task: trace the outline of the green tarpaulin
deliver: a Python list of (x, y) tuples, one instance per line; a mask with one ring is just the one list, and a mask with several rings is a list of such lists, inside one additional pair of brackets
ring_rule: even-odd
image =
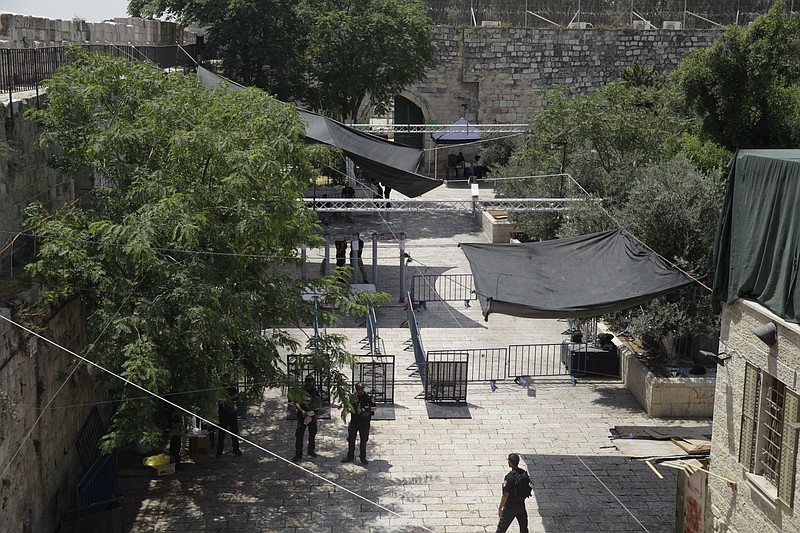
[(721, 302), (732, 303), (739, 298), (753, 299), (787, 321), (798, 322), (798, 310), (800, 306), (800, 292), (797, 285), (798, 269), (800, 262), (800, 150), (738, 150), (731, 161), (727, 187), (715, 244), (715, 275), (712, 299), (717, 313), (721, 308)]

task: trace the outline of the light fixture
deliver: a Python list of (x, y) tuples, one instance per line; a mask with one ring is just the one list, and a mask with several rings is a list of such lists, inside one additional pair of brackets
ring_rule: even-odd
[(777, 341), (777, 329), (776, 325), (772, 321), (752, 329), (753, 334), (754, 334), (763, 342), (769, 346), (773, 346)]
[(724, 365), (726, 361), (732, 358), (732, 355), (726, 352), (721, 352), (717, 354), (713, 352), (704, 350), (699, 350), (700, 355), (701, 355), (712, 360), (718, 364)]

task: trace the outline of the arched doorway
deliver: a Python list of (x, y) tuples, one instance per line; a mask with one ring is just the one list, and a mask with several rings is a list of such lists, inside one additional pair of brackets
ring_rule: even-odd
[[(395, 125), (402, 124), (423, 124), (425, 123), (422, 109), (410, 100), (400, 95), (396, 95), (394, 105), (394, 112), (393, 121)], [(420, 149), (424, 149), (424, 133), (406, 133), (394, 132), (394, 141), (400, 143)]]

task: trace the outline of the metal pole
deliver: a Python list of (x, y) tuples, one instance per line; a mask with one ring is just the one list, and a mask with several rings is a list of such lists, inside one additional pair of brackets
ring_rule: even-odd
[(303, 243), (301, 246), (301, 279), (307, 279), (307, 244)]
[(377, 266), (378, 248), (378, 236), (376, 232), (372, 232), (372, 280), (373, 284), (377, 287), (377, 272), (378, 264)]
[(400, 294), (400, 302), (404, 302), (406, 297), (405, 286), (405, 233), (401, 232), (398, 236), (399, 240), (400, 252), (400, 284), (399, 288)]
[(525, 5), (524, 21), (524, 25), (527, 29), (528, 25), (528, 0), (526, 0)]
[(330, 233), (325, 233), (324, 261), (322, 267), (322, 275), (326, 277), (329, 273), (330, 265), (330, 257), (331, 237)]
[(351, 236), (351, 251), (350, 264), (352, 273), (351, 282), (353, 284), (357, 283), (358, 263), (357, 265), (359, 246), (359, 234), (354, 232)]

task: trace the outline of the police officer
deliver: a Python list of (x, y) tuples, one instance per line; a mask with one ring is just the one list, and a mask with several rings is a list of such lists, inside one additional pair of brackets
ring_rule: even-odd
[[(231, 437), (233, 452), (236, 456), (242, 455), (239, 445), (238, 432), (237, 404), (239, 400), (239, 391), (236, 383), (234, 383), (231, 374), (225, 374), (224, 397), (218, 401), (218, 407), (219, 425), (223, 430), (227, 430), (231, 433)], [(222, 458), (226, 431), (219, 431), (216, 456), (218, 458)]]
[(307, 452), (310, 457), (317, 457), (315, 450), (315, 436), (318, 430), (318, 412), (322, 405), (322, 400), (315, 385), (315, 380), (313, 375), (310, 374), (305, 377), (303, 388), (305, 396), (302, 402), (294, 402), (297, 413), (297, 426), (295, 434), (296, 439), (295, 446), (295, 454), (291, 461), (298, 462), (302, 460), (303, 452), (303, 439), (307, 427), (308, 430), (308, 443)]
[(370, 421), (376, 410), (376, 405), (371, 396), (366, 393), (363, 383), (357, 383), (355, 387), (356, 394), (351, 396), (351, 419), (348, 428), (348, 451), (347, 456), (340, 462), (347, 463), (354, 461), (355, 443), (357, 434), (360, 439), (360, 451), (359, 460), (364, 465), (368, 464), (366, 452), (366, 445), (369, 437)]
[(508, 466), (512, 469), (504, 478), (502, 489), (502, 495), (498, 510), (498, 515), (500, 519), (495, 533), (505, 533), (515, 517), (518, 522), (520, 533), (528, 533), (528, 518), (524, 499), (515, 494), (515, 483), (519, 476), (528, 474), (523, 469), (519, 468), (520, 456), (515, 453), (508, 454)]

